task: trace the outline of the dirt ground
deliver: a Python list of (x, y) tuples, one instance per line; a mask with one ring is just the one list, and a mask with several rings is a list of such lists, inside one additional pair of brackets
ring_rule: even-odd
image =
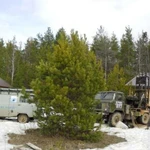
[(100, 142), (94, 143), (89, 143), (81, 141), (75, 140), (66, 139), (66, 138), (58, 136), (52, 137), (50, 137), (42, 135), (41, 134), (37, 129), (35, 130), (27, 130), (25, 135), (9, 134), (10, 139), (9, 140), (8, 142), (11, 144), (16, 145), (24, 145), (29, 142), (37, 146), (43, 150), (76, 150), (90, 148), (103, 148), (111, 144), (113, 144), (121, 142), (125, 142), (126, 140), (122, 138), (116, 137), (118, 136), (107, 135), (107, 133), (103, 133), (103, 137)]

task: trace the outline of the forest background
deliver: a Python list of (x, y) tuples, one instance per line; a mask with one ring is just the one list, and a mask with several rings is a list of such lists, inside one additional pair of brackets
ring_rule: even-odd
[[(122, 89), (122, 86), (136, 75), (142, 72), (149, 72), (150, 60), (149, 62), (150, 48), (150, 41), (148, 37), (147, 32), (142, 31), (138, 38), (137, 37), (136, 41), (132, 35), (132, 30), (130, 26), (125, 27), (125, 31), (120, 40), (116, 37), (115, 33), (113, 33), (110, 38), (102, 25), (97, 30), (96, 34), (93, 38), (93, 42), (89, 44), (86, 39), (86, 35), (81, 36), (84, 38), (89, 51), (93, 51), (96, 56), (97, 60), (101, 60), (101, 66), (103, 69), (103, 76), (105, 84), (105, 89), (112, 90), (118, 90)], [(12, 41), (4, 42), (3, 38), (0, 39), (0, 77), (10, 83), (12, 87), (16, 88), (20, 88), (24, 87), (27, 88), (31, 88), (31, 81), (37, 78), (37, 72), (36, 66), (38, 66), (41, 60), (46, 62), (48, 58), (47, 56), (54, 51), (54, 46), (59, 38), (60, 33), (62, 32), (67, 35), (64, 28), (59, 29), (55, 36), (49, 26), (44, 34), (38, 33), (36, 37), (32, 37), (28, 38), (24, 46), (20, 45), (18, 46), (15, 36)]]

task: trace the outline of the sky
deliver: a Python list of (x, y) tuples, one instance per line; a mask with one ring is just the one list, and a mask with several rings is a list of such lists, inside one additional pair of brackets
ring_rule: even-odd
[[(139, 128), (138, 126), (134, 128), (127, 129), (119, 128), (119, 125), (116, 129), (116, 127), (109, 127), (106, 125), (102, 125), (101, 127), (101, 131), (106, 132), (110, 135), (113, 135), (127, 139), (126, 140), (126, 142), (122, 142), (117, 144), (112, 144), (102, 149), (101, 148), (87, 149), (84, 150), (149, 150), (150, 146), (150, 141), (149, 143), (150, 135), (150, 128), (149, 130), (145, 130), (145, 127), (140, 126), (142, 127)], [(9, 139), (7, 134), (10, 133), (21, 134), (25, 134), (25, 130), (30, 129), (34, 129), (38, 128), (37, 122), (36, 121), (23, 124), (22, 123), (18, 123), (15, 119), (11, 120), (0, 120), (0, 150), (10, 150), (15, 146), (7, 143)]]
[(69, 35), (71, 29), (77, 30), (80, 35), (86, 34), (89, 43), (92, 43), (93, 36), (96, 34), (98, 28), (102, 25), (109, 36), (114, 32), (119, 40), (125, 32), (125, 27), (130, 26), (132, 29), (132, 34), (135, 39), (140, 35), (142, 31), (146, 31), (150, 36), (150, 10), (149, 8), (150, 4), (150, 0), (4, 0), (0, 0), (0, 38), (4, 38), (4, 41), (12, 40), (15, 35), (17, 42), (25, 43), (29, 37), (35, 37), (39, 33), (44, 34), (49, 26), (54, 34), (62, 27), (63, 27)]

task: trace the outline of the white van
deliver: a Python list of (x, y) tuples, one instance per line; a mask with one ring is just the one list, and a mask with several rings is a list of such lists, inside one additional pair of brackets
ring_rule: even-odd
[[(4, 88), (0, 88), (0, 118), (11, 117), (17, 117), (18, 122), (23, 123), (27, 123), (29, 120), (34, 118), (35, 113), (36, 109), (37, 109), (35, 104), (33, 103), (28, 103), (27, 99), (25, 98), (24, 97), (22, 93), (21, 95), (21, 89), (16, 89)], [(34, 91), (30, 89), (26, 89), (26, 92), (29, 92), (31, 97), (33, 96), (32, 92)]]

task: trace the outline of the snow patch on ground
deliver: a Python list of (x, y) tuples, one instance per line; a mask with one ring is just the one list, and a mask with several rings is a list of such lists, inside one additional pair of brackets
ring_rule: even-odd
[(8, 144), (8, 141), (9, 139), (7, 134), (10, 133), (21, 134), (25, 134), (25, 130), (29, 129), (38, 128), (37, 124), (36, 122), (32, 122), (24, 124), (19, 123), (15, 121), (0, 120), (0, 150), (9, 150), (14, 147), (13, 146), (13, 145)]
[[(150, 130), (145, 130), (145, 128), (139, 128), (125, 129), (116, 128), (104, 126), (102, 126), (101, 131), (106, 132), (110, 135), (115, 135), (119, 137), (125, 138), (127, 141), (128, 142), (124, 142), (116, 144), (111, 145), (103, 149), (104, 150), (131, 150), (129, 149), (134, 150), (149, 150), (150, 148)], [(101, 150), (100, 148), (99, 150)]]
[[(106, 132), (110, 135), (115, 135), (119, 137), (125, 138), (128, 141), (126, 142), (119, 143), (117, 144), (113, 144), (108, 146), (103, 149), (98, 148), (93, 150), (149, 150), (150, 148), (150, 130), (145, 130), (145, 128), (139, 128), (125, 129), (109, 127), (106, 125), (102, 125), (101, 130), (101, 131)], [(7, 134), (9, 133), (24, 134), (25, 134), (25, 130), (30, 129), (34, 129), (38, 128), (38, 126), (36, 122), (31, 122), (24, 124), (19, 123), (15, 121), (7, 120), (0, 120), (0, 150), (9, 150), (14, 147), (13, 146), (13, 145), (8, 144), (8, 138)], [(85, 149), (87, 150), (91, 150), (92, 149)]]

